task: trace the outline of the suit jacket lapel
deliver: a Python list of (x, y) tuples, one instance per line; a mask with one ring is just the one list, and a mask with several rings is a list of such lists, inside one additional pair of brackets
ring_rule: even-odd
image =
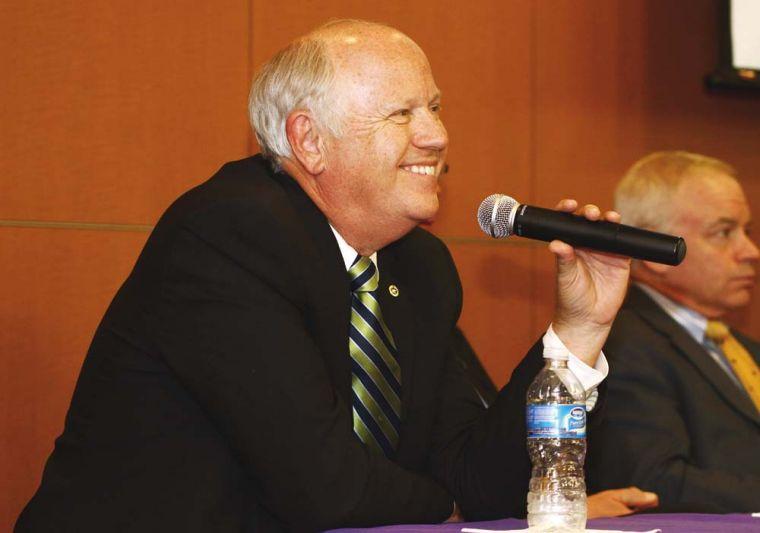
[(738, 389), (736, 385), (717, 364), (708, 353), (706, 349), (695, 341), (693, 337), (648, 296), (642, 291), (633, 285), (629, 292), (627, 306), (634, 310), (654, 328), (668, 337), (677, 350), (685, 356), (728, 403), (738, 411), (757, 423), (760, 423), (760, 417), (748, 396)]
[(351, 362), (348, 344), (350, 313), (350, 292), (348, 276), (338, 244), (326, 218), (295, 181), (288, 174), (278, 173), (274, 176), (281, 184), (289, 197), (298, 216), (303, 222), (307, 243), (306, 248), (309, 252), (303, 260), (309, 263), (309, 272), (313, 274), (308, 284), (310, 309), (306, 309), (307, 322), (315, 341), (322, 351), (335, 388), (349, 407), (352, 403), (351, 388)]
[[(385, 322), (393, 335), (397, 346), (402, 379), (402, 407), (411, 405), (413, 385), (415, 356), (417, 349), (415, 345), (414, 314), (410, 297), (411, 287), (405, 285), (400, 272), (400, 265), (392, 245), (385, 248), (378, 253), (378, 263), (380, 274), (380, 284), (378, 292), (378, 297)], [(402, 415), (399, 449), (403, 444), (407, 418)], [(391, 286), (395, 287), (395, 297), (391, 291)]]

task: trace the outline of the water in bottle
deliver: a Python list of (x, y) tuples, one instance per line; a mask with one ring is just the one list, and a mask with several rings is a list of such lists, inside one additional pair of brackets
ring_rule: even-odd
[(528, 526), (536, 531), (557, 532), (584, 531), (587, 516), (586, 495), (583, 466), (586, 452), (586, 423), (585, 392), (581, 384), (567, 366), (567, 354), (545, 354), (546, 365), (532, 383), (527, 394), (527, 445), (532, 464), (532, 473), (527, 500)]

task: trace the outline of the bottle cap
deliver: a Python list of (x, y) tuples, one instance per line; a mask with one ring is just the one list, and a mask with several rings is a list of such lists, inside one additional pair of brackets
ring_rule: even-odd
[(563, 347), (555, 346), (548, 346), (544, 345), (543, 354), (543, 358), (546, 359), (558, 360), (567, 361), (569, 358), (569, 354), (567, 349)]

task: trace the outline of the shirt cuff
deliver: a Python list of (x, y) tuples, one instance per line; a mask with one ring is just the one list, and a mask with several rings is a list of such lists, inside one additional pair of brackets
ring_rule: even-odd
[(554, 331), (551, 324), (543, 338), (544, 353), (563, 353), (568, 355), (568, 367), (578, 379), (586, 392), (586, 402), (587, 410), (591, 411), (595, 405), (598, 395), (596, 388), (607, 376), (609, 372), (609, 367), (608, 362), (603, 352), (601, 352), (594, 367), (592, 368), (570, 352)]

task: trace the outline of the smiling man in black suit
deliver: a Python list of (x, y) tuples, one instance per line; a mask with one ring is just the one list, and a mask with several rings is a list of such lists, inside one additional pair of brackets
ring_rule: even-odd
[[(570, 362), (589, 392), (603, 379), (607, 365), (600, 351), (625, 292), (629, 261), (551, 243), (558, 265), (558, 302), (554, 322), (486, 412), (452, 353), (452, 334), (461, 308), (461, 286), (446, 245), (416, 225), (432, 218), (438, 210), (438, 182), (449, 141), (440, 117), (440, 96), (425, 55), (411, 39), (386, 25), (337, 20), (288, 45), (261, 69), (251, 91), (250, 112), (263, 154), (224, 165), (213, 178), (178, 199), (159, 221), (136, 265), (100, 323), (82, 370), (63, 431), (47, 464), (40, 488), (20, 517), (17, 531), (309, 531), (336, 527), (444, 521), (448, 519), (523, 515), (530, 467), (525, 448), (525, 390), (542, 365), (542, 348), (572, 352)], [(592, 220), (602, 215), (594, 205), (579, 210)], [(573, 212), (578, 204), (566, 199), (558, 208)]]

